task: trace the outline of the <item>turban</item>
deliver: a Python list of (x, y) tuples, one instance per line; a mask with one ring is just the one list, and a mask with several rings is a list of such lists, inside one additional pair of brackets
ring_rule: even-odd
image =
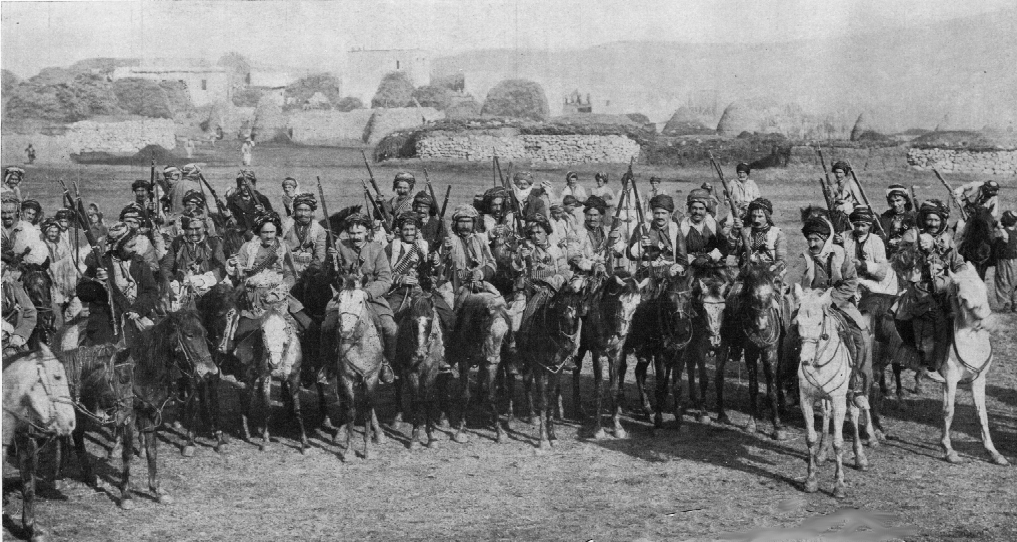
[(1001, 222), (1004, 227), (1011, 227), (1017, 224), (1017, 215), (1012, 211), (1006, 211), (1001, 218)]
[(595, 180), (599, 181), (603, 181), (605, 183), (609, 182), (608, 181), (608, 174), (605, 172), (597, 172), (595, 175)]
[(562, 210), (562, 204), (560, 203), (553, 203), (549, 205), (549, 210), (553, 211), (556, 210)]
[(767, 218), (771, 216), (773, 211), (772, 204), (768, 199), (762, 198), (758, 198), (749, 203), (748, 208), (748, 214), (750, 215), (756, 210), (763, 210), (766, 214)]
[(845, 173), (845, 174), (850, 173), (851, 169), (847, 162), (843, 161), (838, 161), (833, 164), (831, 168), (831, 172), (839, 169)]
[(140, 207), (135, 204), (131, 204), (123, 208), (119, 216), (119, 220), (123, 221), (128, 218), (134, 218), (140, 222), (143, 217)]
[(269, 223), (276, 225), (277, 235), (281, 235), (282, 233), (281, 219), (278, 213), (274, 212), (267, 212), (265, 213), (260, 213), (253, 219), (254, 225), (253, 231), (259, 234), (264, 226)]
[(21, 202), (21, 209), (29, 208), (34, 209), (37, 213), (41, 213), (42, 209), (41, 204), (37, 201), (33, 199), (27, 199)]
[(989, 196), (993, 196), (997, 194), (999, 190), (1000, 186), (995, 180), (990, 180), (983, 183), (982, 188), (983, 193)]
[(466, 204), (460, 204), (453, 210), (452, 220), (457, 221), (464, 218), (473, 219), (475, 220), (478, 216), (478, 212), (472, 205)]
[(22, 168), (14, 166), (9, 166), (4, 169), (4, 182), (7, 182), (10, 178), (15, 177), (19, 180), (23, 179), (25, 172)]
[(698, 188), (690, 191), (687, 197), (687, 207), (691, 208), (692, 204), (695, 202), (703, 203), (707, 208), (709, 208), (713, 198), (712, 194), (706, 189), (702, 188)]
[(191, 222), (193, 221), (198, 224), (206, 225), (204, 220), (202, 220), (194, 215), (194, 213), (186, 212), (181, 215), (181, 225), (182, 229), (188, 229)]
[(238, 173), (236, 180), (239, 182), (245, 179), (251, 183), (256, 184), (257, 180), (254, 171), (250, 169), (241, 169)]
[(58, 220), (64, 219), (73, 221), (75, 218), (75, 213), (68, 209), (60, 209), (55, 213), (54, 218)]
[(949, 207), (940, 200), (936, 199), (931, 199), (922, 203), (918, 212), (918, 221), (920, 226), (924, 225), (926, 217), (930, 214), (935, 214), (939, 216), (944, 223), (949, 219), (950, 212)]
[(906, 199), (908, 199), (909, 195), (907, 188), (902, 185), (898, 184), (893, 184), (888, 187), (886, 191), (886, 197), (888, 202), (893, 195), (897, 194), (902, 196)]
[(317, 210), (317, 202), (313, 193), (305, 192), (294, 195), (292, 205), (294, 211), (298, 205), (308, 205), (312, 211)]
[(585, 203), (585, 210), (595, 209), (600, 212), (601, 216), (607, 213), (608, 205), (601, 197), (593, 195), (588, 197)]
[(371, 229), (373, 225), (371, 218), (365, 213), (357, 211), (351, 214), (344, 220), (344, 229), (348, 229), (356, 225), (363, 226), (368, 229)]
[(415, 185), (415, 177), (411, 174), (407, 172), (400, 172), (395, 175), (393, 182), (393, 191), (399, 182), (407, 182), (412, 190)]
[(806, 220), (801, 231), (806, 238), (812, 235), (817, 234), (825, 239), (829, 238), (832, 232), (831, 227), (829, 222), (823, 218), (819, 217), (814, 217)]
[(152, 187), (150, 181), (143, 179), (138, 179), (133, 182), (131, 186), (132, 190), (136, 190), (139, 188), (143, 188), (150, 191)]
[(200, 171), (197, 165), (193, 164), (185, 164), (181, 169), (181, 174), (186, 178), (198, 178)]
[(108, 298), (107, 293), (103, 286), (98, 281), (90, 280), (82, 280), (76, 285), (75, 294), (81, 302), (104, 305), (108, 305)]
[(562, 205), (572, 205), (574, 206), (579, 204), (579, 200), (572, 195), (566, 195), (562, 200)]
[(742, 172), (744, 171), (748, 175), (751, 171), (750, 166), (746, 163), (743, 162), (736, 165), (736, 172)]
[(527, 218), (527, 223), (526, 227), (528, 233), (532, 225), (537, 225), (541, 227), (548, 236), (554, 231), (548, 219), (542, 213), (535, 213)]
[(413, 200), (413, 204), (422, 203), (431, 206), (435, 203), (427, 192), (422, 190), (415, 195)]
[(529, 172), (522, 171), (516, 172), (513, 176), (513, 181), (525, 180), (531, 184), (535, 183), (534, 182), (533, 175)]
[(167, 178), (179, 174), (181, 174), (181, 170), (176, 167), (172, 166), (166, 166), (163, 170), (163, 176)]
[(187, 191), (182, 198), (182, 202), (186, 204), (192, 202), (202, 207), (205, 203), (205, 199), (201, 192), (192, 189)]
[(401, 228), (407, 224), (411, 224), (419, 227), (419, 218), (417, 214), (412, 212), (404, 212), (397, 217), (395, 221), (395, 228)]
[(42, 222), (41, 227), (42, 232), (44, 232), (50, 228), (53, 227), (60, 229), (60, 225), (56, 218), (48, 218)]
[(649, 179), (650, 184), (655, 183), (659, 183), (661, 182), (661, 178), (656, 176), (651, 176)]
[(568, 181), (572, 179), (574, 179), (578, 180), (578, 175), (576, 172), (572, 171), (568, 171), (565, 176), (566, 181)]
[(132, 231), (124, 222), (120, 221), (113, 224), (107, 229), (107, 236), (111, 250), (117, 248), (131, 236)]
[(297, 181), (293, 178), (291, 177), (287, 177), (282, 180), (281, 184), (284, 188), (287, 184), (291, 184), (295, 187), (299, 186)]
[(849, 219), (852, 224), (860, 222), (868, 224), (871, 226), (876, 219), (875, 214), (867, 206), (859, 205), (854, 207), (853, 212), (849, 215)]
[(669, 212), (669, 213), (674, 212), (675, 208), (674, 202), (671, 196), (664, 194), (658, 194), (650, 199), (649, 206), (651, 210), (661, 208)]

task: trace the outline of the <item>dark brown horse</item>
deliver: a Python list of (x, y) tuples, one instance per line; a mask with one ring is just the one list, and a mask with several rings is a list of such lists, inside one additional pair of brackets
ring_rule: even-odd
[(441, 362), (445, 355), (445, 344), (442, 326), (430, 292), (409, 296), (407, 308), (399, 313), (398, 326), (399, 330), (394, 369), (401, 375), (397, 385), (400, 405), (405, 407), (409, 413), (413, 429), (409, 444), (410, 449), (414, 449), (420, 441), (421, 424), (424, 424), (427, 440), (422, 443), (429, 447), (433, 441), (435, 394), (435, 387)]
[(787, 436), (780, 418), (780, 405), (784, 404), (785, 389), (781, 378), (789, 371), (782, 371), (779, 362), (785, 330), (780, 312), (778, 283), (777, 278), (766, 264), (755, 265), (750, 264), (742, 269), (739, 275), (741, 286), (733, 289), (728, 298), (722, 329), (724, 349), (718, 357), (716, 376), (718, 420), (723, 423), (731, 423), (725, 410), (723, 397), (725, 366), (729, 359), (738, 362), (744, 352), (749, 378), (750, 420), (746, 428), (749, 432), (756, 432), (756, 422), (760, 417), (758, 406), (759, 383), (758, 379), (759, 365), (761, 360), (767, 387), (767, 398), (774, 428), (773, 439), (784, 440)]
[(616, 275), (603, 280), (593, 288), (588, 301), (587, 311), (582, 324), (579, 349), (575, 358), (576, 366), (573, 372), (573, 400), (578, 416), (582, 412), (579, 386), (582, 361), (589, 350), (593, 364), (596, 404), (593, 437), (597, 439), (607, 436), (602, 426), (602, 416), (605, 391), (602, 387), (603, 372), (605, 365), (608, 370), (608, 385), (605, 392), (611, 396), (610, 414), (612, 418), (614, 437), (625, 438), (627, 433), (621, 424), (621, 403), (622, 373), (619, 368), (623, 362), (624, 348), (636, 309), (640, 304), (643, 291), (649, 283), (649, 279), (637, 282), (633, 277)]
[(967, 261), (973, 264), (980, 278), (984, 280), (988, 267), (994, 265), (993, 258), (993, 231), (995, 227), (995, 220), (988, 208), (978, 205), (970, 205), (966, 207), (968, 214), (962, 237), (958, 245), (958, 253)]
[[(663, 426), (663, 413), (673, 372), (677, 384), (681, 384), (677, 380), (681, 357), (692, 339), (695, 314), (691, 301), (692, 297), (690, 276), (677, 276), (672, 278), (659, 278), (653, 292), (644, 298), (634, 315), (633, 328), (628, 338), (626, 349), (631, 349), (637, 357), (635, 372), (637, 389), (644, 414), (648, 419), (652, 418), (657, 429)], [(654, 366), (656, 386), (655, 405), (651, 406), (646, 388), (647, 371), (651, 362)], [(680, 426), (683, 420), (680, 411), (680, 386), (675, 386), (675, 411), (676, 423)], [(623, 355), (620, 374), (622, 383), (626, 366)]]
[(562, 367), (567, 359), (573, 355), (579, 345), (579, 334), (581, 323), (580, 309), (583, 301), (582, 282), (574, 280), (561, 286), (557, 292), (543, 292), (539, 290), (530, 297), (526, 312), (533, 315), (517, 339), (520, 358), (526, 363), (527, 394), (532, 397), (532, 385), (536, 384), (536, 404), (539, 420), (539, 449), (547, 449), (550, 445), (550, 440), (555, 439), (552, 411), (549, 395), (559, 388), (559, 379)]
[[(160, 488), (157, 471), (157, 433), (162, 423), (163, 410), (173, 399), (173, 392), (182, 378), (197, 379), (218, 372), (207, 346), (206, 334), (196, 311), (172, 312), (151, 328), (141, 331), (132, 331), (133, 324), (124, 325), (128, 348), (122, 349), (116, 345), (86, 347), (65, 351), (58, 354), (65, 367), (78, 417), (73, 439), (85, 483), (95, 486), (96, 482), (84, 444), (85, 421), (111, 427), (115, 435), (122, 436), (122, 477), (120, 483), (120, 506), (125, 509), (133, 508), (130, 472), (135, 428), (143, 434), (145, 455), (148, 463), (149, 487), (153, 497), (163, 504), (173, 503), (170, 495)], [(62, 480), (63, 462), (58, 455), (56, 480)]]
[[(725, 267), (693, 268), (694, 280), (692, 285), (693, 305), (696, 315), (693, 321), (693, 338), (681, 361), (687, 373), (690, 401), (699, 414), (699, 423), (709, 424), (712, 420), (706, 412), (705, 404), (708, 387), (708, 378), (706, 364), (707, 358), (711, 355), (717, 360), (722, 350), (722, 339), (721, 335), (728, 294), (732, 283)], [(682, 366), (676, 374), (676, 380), (680, 380)], [(698, 375), (698, 394), (696, 381)]]
[(41, 343), (49, 345), (52, 337), (61, 324), (61, 318), (54, 310), (54, 305), (52, 296), (53, 288), (53, 280), (49, 273), (49, 258), (40, 265), (23, 263), (20, 265), (21, 273), (21, 281), (37, 312), (37, 321), (36, 326), (28, 340), (29, 349), (37, 349)]

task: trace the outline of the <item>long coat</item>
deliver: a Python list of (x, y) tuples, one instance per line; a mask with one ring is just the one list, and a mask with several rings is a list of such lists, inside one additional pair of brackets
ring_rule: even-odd
[[(390, 290), (393, 278), (390, 265), (383, 246), (376, 243), (368, 242), (358, 249), (349, 239), (341, 239), (336, 244), (339, 272), (345, 274), (359, 275), (363, 290), (369, 297), (368, 307), (376, 317), (384, 315), (392, 316), (392, 311), (384, 296)], [(336, 277), (334, 273), (335, 266), (325, 265), (334, 283)]]

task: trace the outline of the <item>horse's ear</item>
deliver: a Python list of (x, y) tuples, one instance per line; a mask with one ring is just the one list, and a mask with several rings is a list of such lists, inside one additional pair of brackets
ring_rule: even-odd
[(624, 286), (624, 280), (622, 279), (617, 275), (613, 275), (613, 278), (618, 285), (620, 286)]
[(832, 296), (833, 288), (827, 288), (824, 292), (820, 299), (824, 306), (832, 303)]
[(649, 276), (638, 283), (639, 290), (644, 290), (648, 285), (650, 281), (650, 280)]
[(799, 301), (803, 296), (804, 291), (800, 283), (794, 283), (792, 289), (792, 294), (795, 300)]
[(40, 341), (39, 348), (44, 357), (54, 357), (54, 355), (50, 348), (45, 343), (41, 342)]
[(708, 290), (707, 286), (703, 280), (698, 278), (697, 277), (696, 282), (700, 291), (705, 292)]

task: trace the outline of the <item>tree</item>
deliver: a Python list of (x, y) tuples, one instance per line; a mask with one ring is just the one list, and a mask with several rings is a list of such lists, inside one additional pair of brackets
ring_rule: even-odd
[(340, 82), (336, 76), (328, 73), (319, 73), (306, 76), (297, 81), (285, 89), (286, 103), (290, 104), (289, 108), (299, 108), (316, 93), (321, 92), (334, 107), (342, 99)]
[(451, 104), (452, 96), (452, 92), (447, 88), (429, 85), (420, 87), (414, 90), (412, 94), (412, 99), (416, 99), (420, 106), (425, 107), (431, 107), (444, 112)]
[(397, 71), (386, 74), (382, 80), (371, 103), (372, 108), (392, 108), (405, 107), (409, 105), (414, 91), (414, 88), (408, 76), (405, 72)]
[(549, 107), (544, 90), (539, 84), (526, 80), (517, 79), (502, 81), (489, 91), (481, 111), (482, 115), (502, 116), (545, 120), (549, 115)]
[(112, 85), (118, 102), (125, 111), (131, 114), (149, 117), (162, 118), (171, 118), (172, 114), (167, 93), (157, 82), (138, 78), (124, 78), (117, 81)]
[(343, 98), (336, 104), (335, 109), (343, 112), (347, 112), (358, 109), (364, 109), (364, 104), (359, 98), (347, 96)]
[(47, 69), (13, 89), (6, 107), (6, 114), (13, 119), (30, 118), (66, 122), (74, 122), (98, 115), (114, 115), (123, 113), (112, 85), (105, 77), (90, 73), (82, 73), (68, 79), (68, 71), (60, 69), (53, 70)]
[(241, 88), (247, 86), (251, 69), (248, 60), (241, 54), (234, 52), (229, 52), (221, 57), (215, 65), (226, 68), (229, 88)]
[(0, 70), (0, 74), (2, 74), (2, 91), (4, 95), (8, 95), (14, 88), (19, 82), (17, 76), (12, 72), (8, 70), (4, 69)]

